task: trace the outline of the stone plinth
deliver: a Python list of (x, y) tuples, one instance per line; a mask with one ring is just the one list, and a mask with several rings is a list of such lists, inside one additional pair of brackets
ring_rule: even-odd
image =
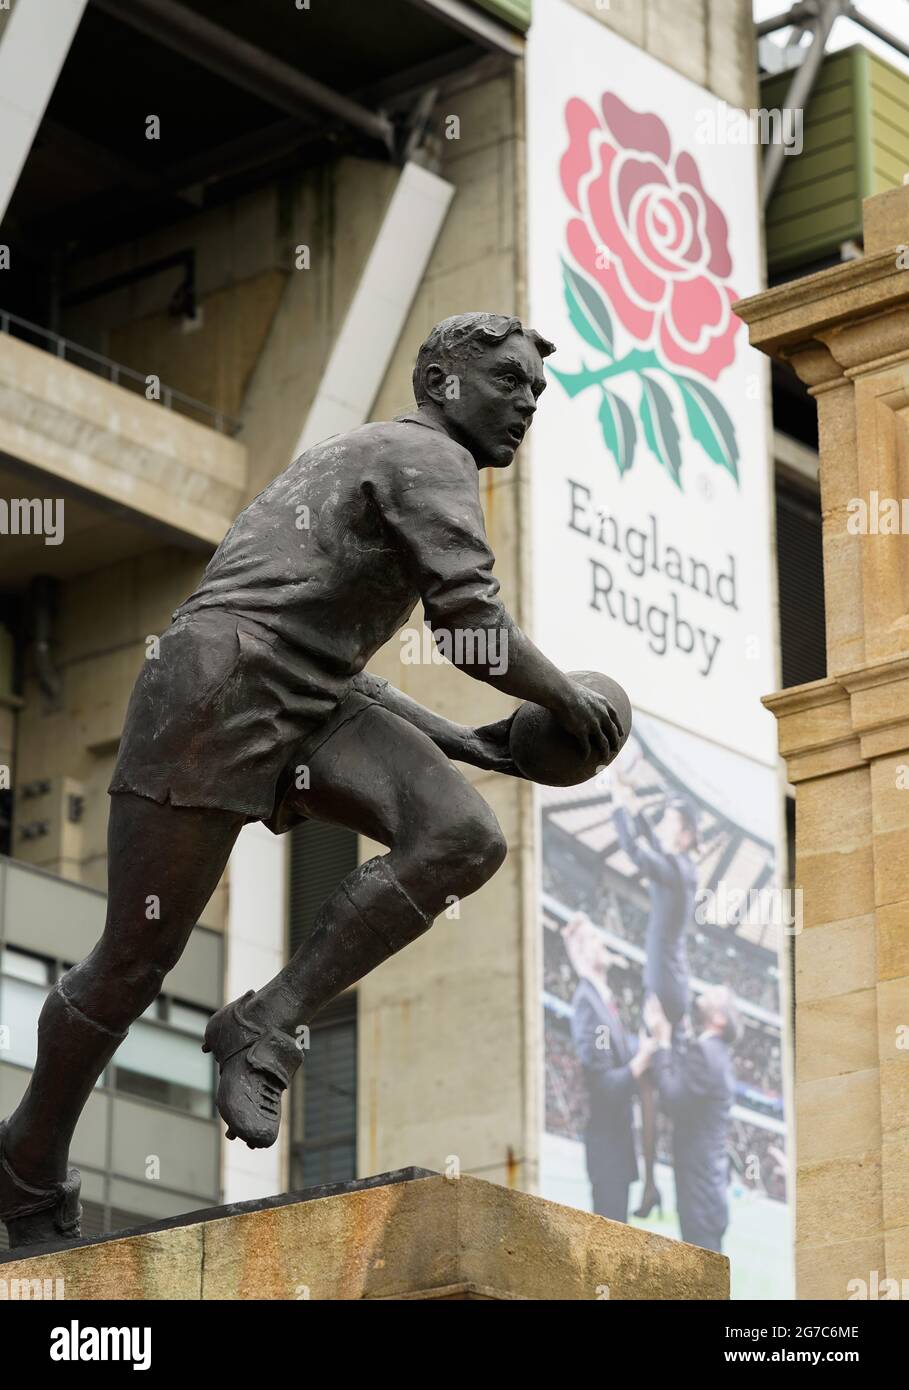
[(892, 509), (909, 506), (909, 390), (909, 186), (865, 201), (865, 257), (777, 287), (736, 305), (755, 346), (793, 367), (818, 404), (828, 679), (785, 691), (764, 701), (778, 718), (780, 747), (796, 792), (796, 883), (803, 893), (803, 929), (795, 944), (797, 1220), (796, 1235), (797, 1297), (846, 1299), (860, 1279), (868, 1288), (885, 1279), (909, 1279), (909, 540), (902, 526), (892, 527)]
[(14, 1252), (0, 1260), (0, 1292), (19, 1297), (12, 1281), (63, 1281), (64, 1299), (294, 1300), (304, 1298), (324, 1300), (438, 1299), (442, 1300), (725, 1299), (729, 1296), (729, 1261), (720, 1255), (468, 1176), (455, 1180), (411, 1168), (356, 1183), (196, 1213), (118, 1236), (82, 1242), (32, 1257)]

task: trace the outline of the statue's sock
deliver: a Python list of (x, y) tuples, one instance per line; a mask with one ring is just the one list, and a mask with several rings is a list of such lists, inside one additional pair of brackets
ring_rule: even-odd
[(68, 997), (64, 988), (65, 975), (48, 994), (39, 1017), (37, 1062), (25, 1094), (8, 1123), (6, 1143), (10, 1163), (21, 1177), (34, 1184), (62, 1181), (66, 1177), (69, 1146), (78, 1119), (95, 1083), (126, 1036), (93, 1022)]
[(249, 1002), (250, 1016), (292, 1034), (298, 1025), (308, 1022), (320, 1008), (429, 928), (435, 915), (420, 908), (403, 888), (386, 856), (370, 859), (346, 878), (320, 909), (311, 932), (284, 969)]

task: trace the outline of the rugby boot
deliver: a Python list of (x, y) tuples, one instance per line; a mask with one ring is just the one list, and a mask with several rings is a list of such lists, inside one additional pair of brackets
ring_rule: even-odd
[(213, 1054), (219, 1063), (220, 1078), (217, 1096), (217, 1108), (226, 1125), (228, 1139), (242, 1138), (251, 1149), (271, 1147), (277, 1138), (280, 1124), (281, 1098), (302, 1060), (302, 1053), (295, 1039), (288, 1034), (256, 1022), (249, 1007), (256, 991), (250, 990), (239, 999), (225, 1006), (212, 1016), (206, 1028), (202, 1050)]
[(7, 1159), (5, 1148), (7, 1121), (0, 1123), (0, 1218), (6, 1225), (11, 1249), (77, 1239), (81, 1236), (81, 1206), (80, 1202), (81, 1176), (77, 1169), (69, 1168), (65, 1180), (41, 1187), (28, 1183), (17, 1175)]

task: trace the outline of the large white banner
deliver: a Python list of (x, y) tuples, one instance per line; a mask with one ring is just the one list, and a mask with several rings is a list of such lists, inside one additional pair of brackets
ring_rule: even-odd
[(772, 764), (776, 759), (775, 726), (758, 698), (776, 688), (772, 635), (766, 361), (748, 346), (745, 326), (732, 313), (733, 302), (760, 289), (756, 150), (726, 141), (720, 102), (562, 0), (538, 0), (531, 32), (528, 70), (530, 296), (532, 325), (557, 345), (532, 437), (536, 639), (560, 666), (602, 668), (624, 681), (634, 705)]
[(529, 292), (531, 326), (555, 343), (532, 440), (534, 639), (564, 669), (603, 669), (625, 685), (635, 709), (635, 733), (616, 765), (582, 788), (542, 789), (538, 796), (545, 1023), (545, 1119), (542, 1194), (725, 1252), (731, 1257), (734, 1297), (780, 1298), (792, 1290), (778, 948), (799, 923), (779, 883), (776, 733), (759, 697), (776, 688), (767, 363), (751, 349), (733, 302), (761, 288), (757, 155), (722, 103), (563, 0), (536, 0), (528, 54)]

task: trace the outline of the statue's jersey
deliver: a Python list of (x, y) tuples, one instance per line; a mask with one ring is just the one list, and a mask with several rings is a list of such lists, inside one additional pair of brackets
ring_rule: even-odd
[(174, 619), (215, 607), (256, 620), (294, 647), (333, 685), (358, 673), (381, 646), (406, 622), (420, 597), (432, 628), (498, 628), (504, 619), (480, 502), (477, 467), (469, 453), (432, 425), (428, 430), (418, 416), (403, 416), (388, 424), (370, 424), (312, 447), (287, 468), (241, 513), (214, 554), (195, 593), (174, 612)]
[(494, 559), (486, 537), (475, 460), (443, 432), (412, 416), (394, 422), (368, 425), (308, 449), (245, 509), (222, 541), (194, 594), (174, 612), (174, 621), (144, 664), (132, 694), (109, 792), (129, 792), (176, 805), (219, 808), (262, 820), (277, 832), (289, 828), (295, 817), (293, 780), (312, 753), (344, 723), (375, 703), (356, 677), (370, 658), (407, 620), (420, 597), (434, 630), (493, 629), (508, 625), (492, 571)]

